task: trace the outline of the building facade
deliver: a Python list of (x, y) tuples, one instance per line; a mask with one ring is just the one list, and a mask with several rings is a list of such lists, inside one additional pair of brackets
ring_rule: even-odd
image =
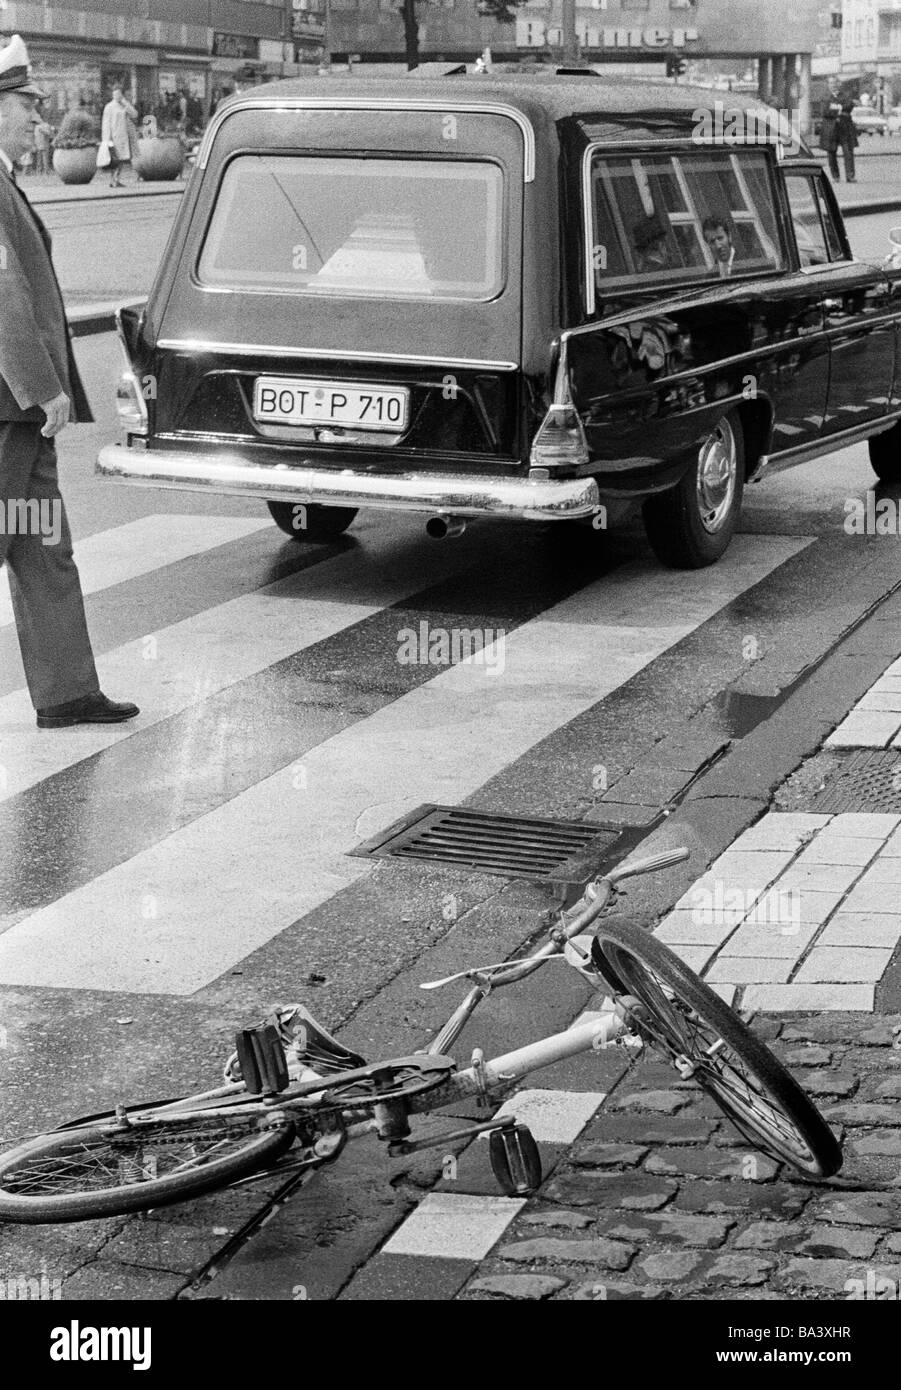
[[(230, 86), (237, 70), (250, 64), (262, 78), (314, 71), (323, 40), (322, 0), (40, 0), (0, 0), (0, 31), (21, 33), (29, 46), (37, 78), (50, 90), (55, 113), (79, 103), (101, 105), (116, 80), (130, 90), (144, 108), (151, 108), (168, 93), (184, 92), (205, 103)], [(663, 65), (667, 57), (763, 59), (764, 90), (780, 104), (794, 104), (808, 79), (810, 57), (831, 20), (828, 0), (674, 0), (577, 0), (577, 26), (584, 58), (592, 62), (636, 62)], [(528, 0), (507, 24), (478, 14), (478, 0), (417, 0), (421, 56), (451, 61), (470, 60), (488, 46), (496, 58), (553, 52), (560, 36), (560, 0)], [(400, 0), (330, 0), (330, 50), (341, 57), (401, 62), (405, 50)]]
[(869, 91), (877, 104), (885, 107), (901, 97), (901, 0), (843, 0), (842, 13), (840, 74), (846, 82), (857, 80), (863, 90)]
[(215, 91), (231, 85), (236, 71), (251, 61), (263, 76), (281, 76), (286, 53), (285, 42), (289, 14), (284, 0), (46, 0), (42, 3), (21, 3), (17, 0), (0, 0), (0, 33), (21, 33), (28, 46), (35, 77), (51, 94), (51, 116), (77, 105), (102, 106), (116, 82), (132, 93), (143, 110), (151, 110), (170, 93), (184, 92), (207, 106)]

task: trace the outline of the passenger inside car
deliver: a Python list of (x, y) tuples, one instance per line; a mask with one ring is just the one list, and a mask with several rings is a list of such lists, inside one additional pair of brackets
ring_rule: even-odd
[(721, 278), (726, 278), (731, 275), (736, 252), (733, 242), (733, 232), (731, 220), (726, 214), (708, 216), (703, 220), (702, 229), (706, 243), (714, 258), (717, 270)]
[(669, 268), (671, 262), (670, 253), (667, 244), (669, 229), (656, 213), (642, 219), (633, 229), (633, 238), (636, 254), (636, 264), (639, 271), (652, 271)]
[(605, 292), (638, 276), (662, 283), (732, 277), (782, 269), (784, 260), (774, 205), (771, 168), (764, 151), (748, 150), (740, 152), (703, 149), (686, 153), (617, 156), (599, 150), (591, 162), (596, 222), (595, 245), (605, 252), (597, 261), (597, 283)]

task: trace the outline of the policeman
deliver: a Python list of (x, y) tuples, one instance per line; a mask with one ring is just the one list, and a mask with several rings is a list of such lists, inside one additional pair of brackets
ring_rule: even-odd
[(34, 129), (41, 118), (34, 103), (45, 95), (30, 80), (27, 50), (18, 34), (0, 52), (0, 503), (0, 563), (7, 563), (14, 612), (27, 683), (40, 728), (58, 728), (87, 723), (117, 723), (139, 714), (135, 704), (114, 702), (101, 693), (86, 622), (79, 576), (73, 557), (71, 537), (59, 489), (54, 439), (71, 419), (84, 423), (93, 419), (75, 363), (61, 293), (51, 261), (49, 234), (16, 184), (15, 165), (34, 149)]

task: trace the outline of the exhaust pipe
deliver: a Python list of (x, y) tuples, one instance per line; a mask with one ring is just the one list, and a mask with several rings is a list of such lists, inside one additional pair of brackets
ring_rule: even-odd
[(426, 531), (429, 536), (434, 539), (456, 538), (462, 535), (466, 528), (466, 519), (457, 516), (437, 515), (429, 518), (426, 524)]

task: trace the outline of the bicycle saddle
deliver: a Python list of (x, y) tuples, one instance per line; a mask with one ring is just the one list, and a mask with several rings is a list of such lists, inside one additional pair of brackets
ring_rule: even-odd
[(277, 1027), (287, 1050), (319, 1072), (324, 1073), (358, 1069), (367, 1065), (365, 1058), (343, 1045), (326, 1030), (303, 1005), (293, 1005), (278, 1009), (271, 1020)]

